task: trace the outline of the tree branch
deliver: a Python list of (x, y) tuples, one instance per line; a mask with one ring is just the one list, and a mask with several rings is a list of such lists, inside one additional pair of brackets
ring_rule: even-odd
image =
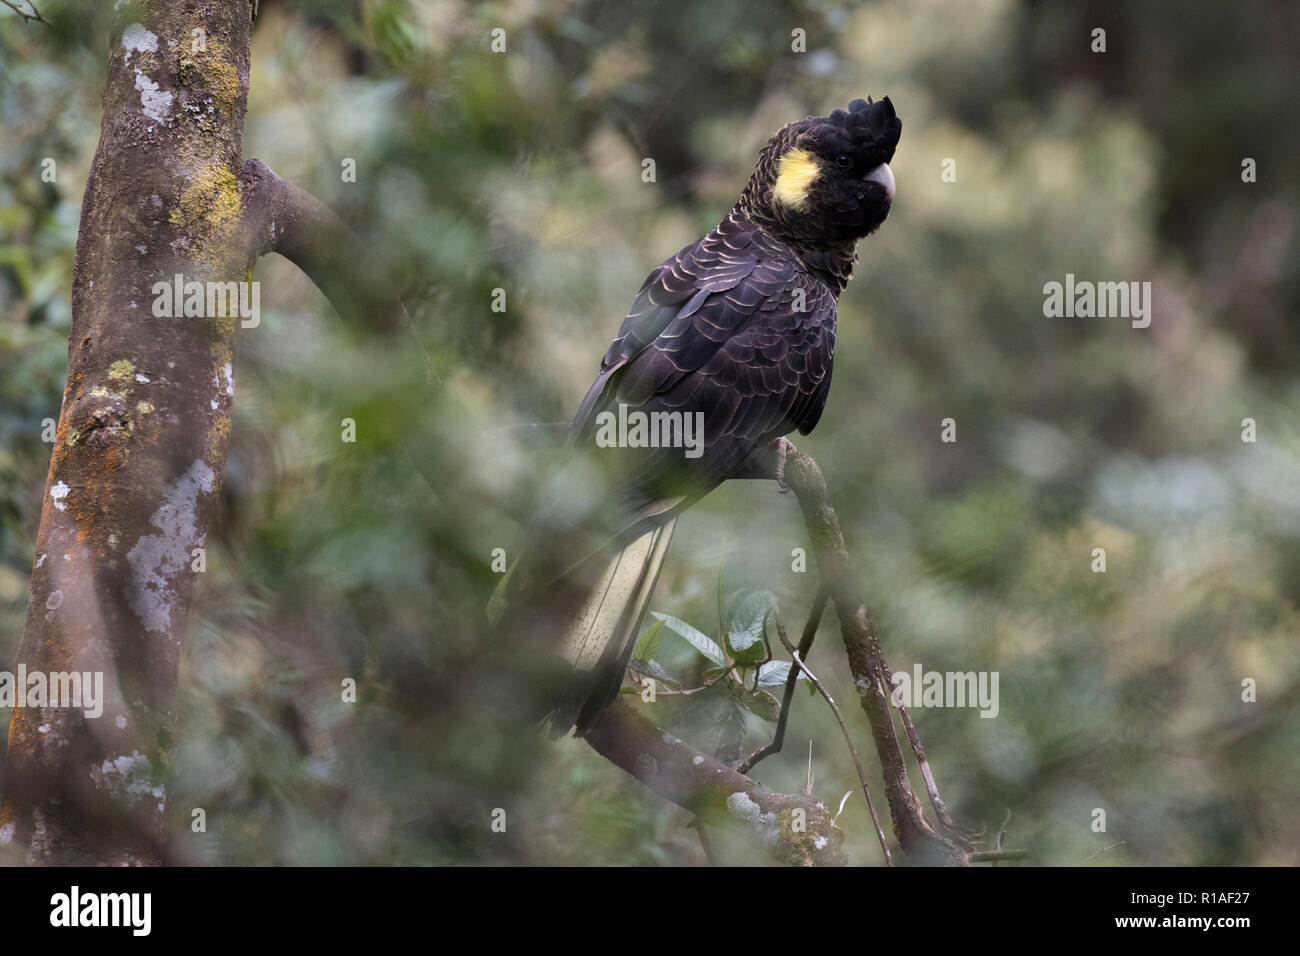
[[(337, 214), (312, 194), (279, 176), (261, 160), (252, 159), (245, 161), (238, 177), (244, 205), (239, 238), (251, 261), (274, 251), (295, 264), (324, 294), (340, 317), (359, 334), (404, 332), (420, 356), (433, 403), (445, 400), (436, 368), (400, 296), (377, 258), (374, 246), (362, 240)], [(528, 520), (532, 513), (512, 502), (485, 497), (477, 482), (468, 480), (472, 456), (447, 449), (468, 448), (477, 442), (455, 431), (466, 417), (452, 405), (428, 417), (437, 421), (437, 434), (429, 430), (428, 422), (417, 418), (405, 423), (413, 438), (406, 444), (412, 462), (439, 499), (463, 509), (474, 506), (511, 512), (520, 520)]]
[[(776, 728), (772, 741), (752, 753), (737, 767), (741, 773), (747, 773), (760, 761), (782, 749), (785, 732), (800, 669), (792, 666), (785, 684)], [(802, 634), (798, 650), (801, 656), (808, 654), (821, 621), (828, 595), (823, 585), (817, 591), (811, 611)]]
[(885, 781), (885, 789), (895, 831), (906, 854), (917, 863), (964, 865), (970, 863), (970, 849), (942, 835), (927, 821), (907, 775), (905, 760), (895, 732), (890, 704), (891, 674), (883, 655), (867, 606), (860, 593), (855, 570), (821, 471), (814, 459), (791, 448), (787, 453), (783, 478), (798, 498), (822, 578), (840, 620), (841, 633), (862, 707), (870, 722)]
[(292, 261), (313, 281), (345, 320), (363, 324), (367, 332), (406, 330), (420, 350), (430, 384), (438, 383), (438, 375), (401, 299), (379, 269), (368, 267), (371, 259), (369, 249), (339, 216), (312, 194), (279, 176), (261, 160), (251, 159), (244, 163), (239, 176), (244, 208), (241, 227), (251, 261), (273, 251)]
[[(841, 865), (846, 861), (839, 848), (844, 835), (833, 824), (825, 806), (810, 796), (780, 794), (708, 756), (655, 726), (620, 699), (600, 712), (582, 737), (594, 750), (673, 803), (693, 812), (707, 825), (728, 822), (743, 825), (758, 837), (768, 852), (783, 863), (799, 865)], [(804, 810), (804, 830), (799, 831), (795, 810)]]
[(1005, 850), (977, 851), (970, 853), (969, 862), (974, 863), (1022, 860), (1030, 859), (1030, 851), (1023, 849), (1008, 849)]
[(40, 13), (32, 0), (26, 0), (27, 6), (31, 9), (30, 13), (22, 8), (18, 5), (10, 0), (0, 0), (3, 5), (11, 9), (27, 22), (40, 22), (48, 25), (49, 23)]
[[(816, 676), (805, 663), (799, 650), (790, 642), (780, 619), (779, 613), (774, 607), (770, 612), (775, 618), (775, 622), (780, 640), (792, 659), (798, 670), (803, 672), (832, 710), (853, 762), (882, 851), (883, 857), (887, 866), (893, 866), (892, 857), (883, 831), (880, 825), (863, 768), (858, 753), (838, 705)], [(810, 789), (811, 787), (811, 741), (810, 744), (809, 767)]]

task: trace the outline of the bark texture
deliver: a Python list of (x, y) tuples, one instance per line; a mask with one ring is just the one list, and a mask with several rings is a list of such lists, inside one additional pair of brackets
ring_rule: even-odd
[(967, 865), (970, 861), (968, 849), (938, 832), (926, 819), (919, 800), (908, 779), (904, 755), (896, 734), (890, 702), (891, 674), (884, 657), (869, 612), (822, 473), (815, 460), (801, 453), (791, 452), (786, 462), (784, 476), (799, 501), (822, 578), (839, 619), (842, 638), (862, 708), (868, 717), (881, 766), (895, 834), (909, 859), (916, 863), (936, 865)]
[(809, 795), (783, 795), (694, 749), (682, 740), (662, 730), (619, 700), (600, 712), (583, 738), (592, 748), (667, 799), (695, 813), (706, 824), (724, 823), (743, 827), (779, 862), (794, 865), (840, 865), (847, 862), (840, 848), (844, 835), (834, 825), (825, 806)]
[(155, 282), (249, 280), (256, 251), (241, 239), (244, 203), (239, 180), (254, 6), (247, 0), (134, 0), (119, 4), (110, 44), (100, 138), (85, 191), (76, 253), (66, 387), (42, 507), (26, 622), (14, 664), (33, 672), (103, 672), (106, 699), (102, 715), (91, 719), (79, 708), (19, 707), (13, 711), (4, 766), (0, 840), (25, 844), (32, 863), (158, 863), (163, 857), (168, 719), (195, 581), (193, 549), (203, 547), (227, 456), (238, 318), (158, 317), (153, 312)]

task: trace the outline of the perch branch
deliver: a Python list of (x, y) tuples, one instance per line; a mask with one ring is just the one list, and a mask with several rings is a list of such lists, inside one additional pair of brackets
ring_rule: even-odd
[(343, 318), (356, 321), (363, 319), (368, 329), (386, 331), (404, 328), (419, 348), (430, 384), (438, 383), (437, 374), (402, 301), (380, 271), (366, 266), (371, 257), (358, 236), (325, 204), (306, 191), (279, 176), (264, 163), (254, 158), (245, 162), (239, 176), (245, 211), (241, 225), (253, 259), (271, 252), (279, 253), (299, 267), (319, 288)]
[(908, 778), (904, 758), (896, 735), (890, 704), (890, 675), (849, 554), (821, 469), (811, 457), (791, 449), (785, 459), (784, 480), (798, 498), (822, 578), (841, 624), (841, 633), (862, 707), (869, 720), (885, 780), (886, 795), (896, 835), (908, 857), (919, 863), (964, 865), (970, 862), (970, 848), (937, 831), (926, 819)]
[[(240, 226), (242, 241), (251, 261), (274, 251), (298, 266), (317, 286), (346, 323), (366, 333), (403, 331), (420, 356), (429, 388), (436, 401), (444, 400), (440, 378), (402, 299), (375, 260), (375, 252), (335, 212), (310, 193), (279, 176), (263, 162), (254, 158), (243, 163), (239, 178), (244, 211)], [(503, 496), (486, 497), (477, 481), (467, 480), (472, 456), (447, 452), (449, 443), (441, 433), (433, 435), (419, 418), (405, 423), (415, 434), (407, 446), (414, 465), (437, 496), (465, 514), (477, 506), (486, 510), (505, 511), (525, 524), (533, 518), (530, 507)], [(531, 430), (563, 436), (567, 425), (543, 423), (514, 429), (520, 432)], [(429, 419), (453, 424), (463, 417), (458, 408), (445, 406)], [(476, 440), (506, 435), (508, 429), (495, 429)], [(468, 441), (468, 436), (451, 436), (452, 440)]]
[[(758, 837), (769, 853), (781, 862), (799, 865), (840, 865), (846, 861), (839, 849), (844, 834), (834, 826), (827, 808), (809, 795), (780, 794), (695, 749), (657, 727), (620, 699), (600, 712), (582, 737), (593, 749), (668, 800), (696, 814), (704, 826), (729, 822), (745, 826)], [(796, 828), (793, 810), (802, 808), (805, 818), (802, 831)]]

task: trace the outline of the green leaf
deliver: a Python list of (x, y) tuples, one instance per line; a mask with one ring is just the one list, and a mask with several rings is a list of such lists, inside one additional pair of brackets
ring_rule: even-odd
[(633, 659), (629, 664), (629, 669), (641, 676), (651, 678), (662, 684), (675, 688), (680, 688), (680, 681), (675, 677), (661, 664), (653, 659), (647, 660), (639, 660)]
[(728, 632), (726, 639), (726, 650), (739, 664), (751, 666), (763, 661), (767, 654), (767, 648), (762, 639), (761, 633), (757, 635), (748, 630)]
[(684, 639), (711, 662), (720, 667), (728, 667), (728, 662), (721, 648), (706, 635), (689, 624), (675, 617), (654, 612), (650, 612), (655, 619), (662, 622), (669, 631)]
[(398, 0), (390, 0), (374, 10), (370, 18), (370, 27), (376, 50), (392, 65), (399, 66), (408, 60), (419, 47), (421, 40), (419, 32), (408, 17), (409, 10), (407, 4)]
[(659, 620), (650, 626), (638, 639), (633, 649), (633, 659), (639, 661), (647, 661), (651, 659), (659, 646), (665, 621)]
[(743, 698), (743, 705), (752, 713), (764, 720), (770, 722), (775, 722), (779, 719), (780, 706), (779, 701), (773, 696), (764, 691), (747, 691)]
[(769, 591), (754, 590), (745, 593), (733, 606), (726, 641), (728, 651), (738, 663), (752, 665), (764, 660), (767, 655), (767, 649), (763, 639), (765, 622), (768, 614), (777, 603), (776, 596)]
[[(760, 665), (757, 682), (759, 687), (783, 686), (786, 682), (793, 663), (786, 661), (771, 661)], [(798, 676), (799, 680), (808, 681), (807, 675), (800, 669)]]
[(732, 694), (728, 698), (718, 721), (718, 743), (714, 754), (715, 758), (725, 763), (736, 763), (743, 755), (743, 743), (746, 729), (745, 716), (746, 707), (738, 695)]

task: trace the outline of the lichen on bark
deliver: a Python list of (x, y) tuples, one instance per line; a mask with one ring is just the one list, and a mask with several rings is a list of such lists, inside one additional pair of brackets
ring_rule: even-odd
[[(239, 230), (244, 204), (239, 179), (250, 51), (250, 14), (245, 0), (193, 4), (133, 0), (118, 5), (107, 58), (103, 121), (83, 203), (73, 284), (67, 382), (43, 501), (26, 625), (14, 660), (34, 672), (75, 668), (104, 672), (107, 702), (101, 719), (49, 707), (15, 709), (10, 723), (0, 821), (11, 841), (24, 845), (32, 862), (159, 863), (165, 854), (164, 816), (153, 793), (166, 762), (167, 724), (196, 576), (188, 557), (205, 540), (228, 449), (237, 321), (154, 314), (154, 285), (181, 275), (188, 281), (240, 281), (260, 251)], [(148, 800), (113, 772), (124, 754), (149, 760)]]

